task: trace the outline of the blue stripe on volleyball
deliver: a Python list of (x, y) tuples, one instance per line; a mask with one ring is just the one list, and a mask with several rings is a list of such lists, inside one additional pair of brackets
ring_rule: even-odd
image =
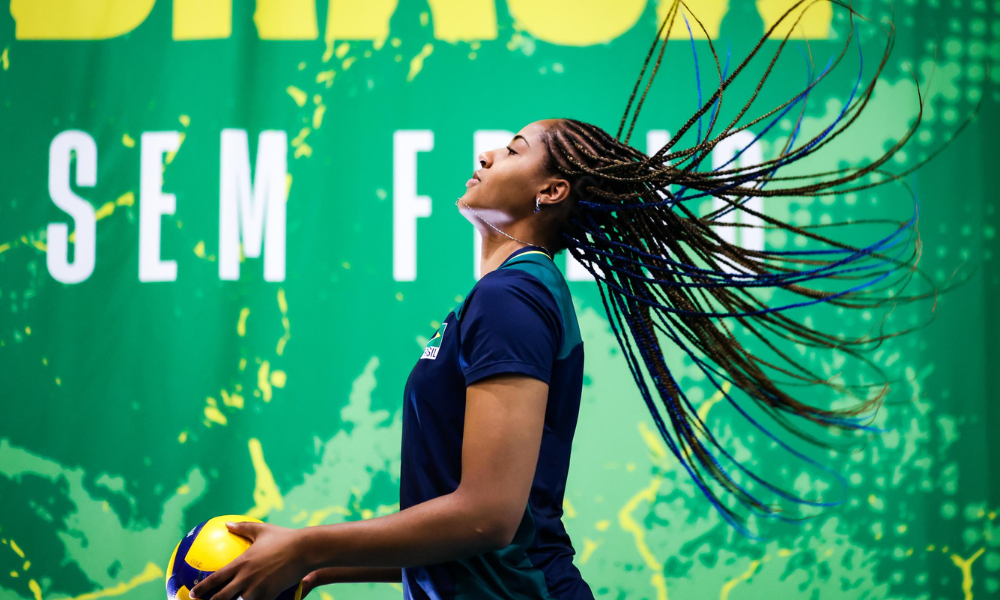
[(195, 527), (183, 538), (178, 547), (174, 562), (171, 578), (174, 582), (176, 586), (173, 591), (174, 595), (181, 586), (187, 587), (189, 591), (198, 582), (202, 580), (212, 573), (199, 570), (190, 565), (186, 560), (187, 554), (195, 540), (201, 531), (205, 523), (201, 523)]

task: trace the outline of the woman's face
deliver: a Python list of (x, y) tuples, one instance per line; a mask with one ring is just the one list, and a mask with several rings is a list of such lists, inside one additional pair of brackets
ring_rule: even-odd
[(540, 137), (548, 128), (557, 125), (558, 119), (545, 119), (528, 124), (515, 135), (507, 146), (483, 152), (478, 157), (480, 166), (466, 183), (467, 189), (457, 203), (461, 213), (483, 231), (478, 218), (467, 207), (473, 208), (479, 216), (500, 227), (534, 214), (536, 198), (542, 197), (542, 203), (560, 200), (568, 191), (568, 183), (561, 196), (557, 188), (566, 181), (546, 173), (544, 165), (548, 150)]

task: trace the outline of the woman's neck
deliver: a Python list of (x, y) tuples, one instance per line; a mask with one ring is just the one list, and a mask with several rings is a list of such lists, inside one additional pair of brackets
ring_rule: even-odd
[(496, 269), (512, 254), (516, 251), (531, 245), (531, 244), (526, 245), (513, 240), (493, 241), (485, 239), (483, 241), (480, 260), (480, 277), (484, 276), (488, 273)]

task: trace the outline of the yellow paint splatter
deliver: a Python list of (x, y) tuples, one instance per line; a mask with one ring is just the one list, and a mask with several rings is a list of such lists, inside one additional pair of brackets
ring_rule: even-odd
[(189, 493), (190, 489), (189, 485), (185, 484), (177, 488), (176, 493), (181, 495), (185, 495)]
[(398, 292), (395, 294), (395, 298), (399, 301), (403, 301), (403, 299), (404, 297), (402, 292)]
[(3, 69), (5, 71), (9, 69), (9, 47), (4, 49), (3, 54), (0, 54), (0, 65)]
[(287, 343), (290, 339), (290, 322), (287, 315), (288, 305), (283, 288), (278, 288), (278, 303), (282, 318), (281, 320), (284, 332), (277, 345), (276, 350), (277, 355), (281, 356)]
[(166, 153), (164, 160), (164, 168), (172, 162), (183, 143), (187, 135), (183, 132), (178, 133), (178, 145), (177, 149)]
[(973, 600), (972, 588), (973, 580), (971, 569), (972, 564), (985, 550), (985, 546), (982, 547), (968, 559), (962, 559), (958, 554), (952, 554), (950, 557), (954, 564), (960, 568), (963, 577), (962, 582), (962, 589), (964, 593), (964, 600)]
[(61, 386), (61, 379), (60, 377), (56, 377), (55, 380), (55, 382), (57, 386)]
[(662, 571), (662, 563), (656, 559), (645, 540), (646, 529), (631, 515), (643, 501), (652, 503), (655, 499), (657, 491), (662, 483), (662, 478), (656, 475), (647, 487), (641, 490), (628, 500), (619, 512), (619, 524), (624, 531), (632, 534), (638, 551), (649, 568), (656, 572)]
[(348, 42), (342, 42), (336, 49), (335, 54), (338, 59), (342, 59), (346, 54), (349, 50), (350, 46)]
[(95, 217), (97, 221), (111, 215), (114, 212), (115, 206), (113, 202), (108, 202), (103, 205), (95, 212)]
[(127, 132), (123, 136), (122, 141), (123, 145), (129, 148), (135, 148), (135, 141)]
[(227, 423), (227, 418), (218, 408), (217, 401), (211, 397), (207, 397), (207, 405), (204, 410), (205, 417), (209, 422), (213, 422), (225, 426)]
[(269, 361), (264, 361), (262, 362), (258, 372), (258, 387), (262, 395), (264, 402), (269, 402), (272, 397), (272, 388), (269, 379)]
[(308, 98), (307, 93), (295, 86), (287, 86), (286, 91), (292, 98), (296, 104), (300, 107), (304, 106)]
[(1, 245), (0, 246), (0, 254), (10, 249), (10, 243), (5, 243)]
[(325, 113), (326, 107), (321, 101), (319, 101), (314, 111), (312, 119), (312, 123), (313, 129), (319, 129), (321, 126), (323, 118)]
[(20, 558), (24, 559), (25, 555), (23, 551), (12, 538), (10, 541), (10, 545), (12, 549)]
[(31, 334), (31, 330), (30, 326), (26, 326), (25, 329), (25, 331), (26, 335), (30, 336)]
[(605, 519), (599, 521), (595, 524), (595, 528), (600, 531), (606, 531), (610, 525), (610, 521)]
[(204, 241), (199, 241), (197, 245), (193, 248), (194, 253), (200, 258), (205, 258), (206, 255), (205, 250), (205, 245)]
[(11, 570), (10, 575), (13, 578), (17, 578), (19, 577), (19, 573), (16, 571), (12, 571)]
[(584, 538), (584, 546), (579, 559), (580, 564), (585, 564), (589, 559), (592, 554), (600, 544), (588, 538)]
[(353, 56), (345, 59), (342, 63), (342, 69), (346, 71), (347, 70), (348, 70), (353, 63), (357, 60), (357, 57)]
[(425, 58), (429, 56), (433, 51), (434, 47), (432, 43), (426, 43), (418, 54), (411, 59), (409, 73), (407, 77), (407, 82), (412, 81), (422, 68)]
[(225, 390), (221, 390), (221, 395), (225, 406), (241, 409), (244, 407), (244, 397), (238, 393), (234, 392), (231, 394)]
[(251, 311), (247, 306), (241, 309), (238, 321), (237, 328), (237, 332), (240, 337), (244, 337), (246, 333), (246, 320)]
[(275, 387), (280, 388), (284, 388), (287, 381), (287, 376), (285, 372), (281, 370), (276, 370), (271, 373), (270, 378), (270, 383)]
[(135, 201), (135, 193), (130, 191), (123, 194), (115, 201), (116, 205), (121, 206), (130, 206), (134, 205)]
[(41, 588), (38, 583), (32, 578), (29, 582), (29, 588), (34, 596), (34, 600), (42, 600)]
[(340, 506), (332, 506), (325, 509), (313, 511), (306, 524), (308, 526), (315, 526), (320, 524), (327, 519), (326, 518), (335, 513), (339, 513), (347, 516), (352, 515), (350, 511), (344, 507)]
[(291, 146), (296, 149), (294, 155), (295, 159), (303, 155), (310, 156), (312, 151), (310, 146), (304, 142), (311, 131), (309, 127), (305, 127), (300, 130), (298, 135), (290, 142)]
[(178, 439), (179, 443), (183, 444), (187, 441), (188, 433), (185, 431), (183, 431), (179, 434)]
[(26, 571), (30, 568), (31, 564), (31, 562), (29, 561), (25, 561), (22, 566), (22, 570)]
[(183, 127), (187, 128), (190, 124), (190, 117), (187, 115), (182, 114), (179, 118), (179, 122), (181, 123)]
[(256, 476), (255, 488), (253, 494), (255, 505), (245, 515), (262, 520), (272, 509), (282, 510), (284, 506), (283, 499), (274, 479), (271, 471), (265, 461), (260, 441), (256, 438), (251, 438), (248, 443), (252, 463)]
[(317, 84), (321, 83), (325, 83), (327, 88), (331, 88), (336, 74), (336, 72), (332, 70), (327, 70), (329, 71), (324, 71), (317, 74), (316, 81)]
[(662, 440), (658, 432), (654, 432), (649, 428), (645, 422), (639, 422), (639, 428), (640, 436), (642, 437), (652, 454), (651, 461), (660, 466), (664, 466), (668, 456), (666, 447), (663, 445)]
[(245, 358), (241, 358), (240, 361), (239, 365), (239, 369), (240, 371), (244, 371), (246, 367), (247, 363), (247, 361)]
[(302, 71), (303, 70), (306, 68), (306, 63), (305, 61), (301, 61), (298, 66), (298, 70)]
[(726, 582), (722, 587), (720, 595), (720, 600), (728, 600), (730, 591), (740, 582), (749, 579), (754, 574), (761, 562), (760, 560), (752, 560), (747, 570), (739, 576)]
[(138, 575), (127, 582), (120, 582), (115, 586), (92, 592), (86, 593), (67, 600), (95, 600), (98, 598), (122, 595), (143, 584), (159, 580), (164, 574), (162, 570), (154, 563), (150, 562), (146, 566), (143, 572)]
[(564, 497), (563, 506), (564, 514), (566, 518), (575, 518), (578, 514), (569, 499)]

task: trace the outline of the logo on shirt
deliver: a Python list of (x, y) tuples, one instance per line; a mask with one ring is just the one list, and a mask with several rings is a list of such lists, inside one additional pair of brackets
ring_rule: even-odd
[(447, 323), (443, 323), (441, 328), (431, 339), (425, 347), (424, 351), (420, 359), (436, 359), (438, 354), (443, 336), (447, 326)]

